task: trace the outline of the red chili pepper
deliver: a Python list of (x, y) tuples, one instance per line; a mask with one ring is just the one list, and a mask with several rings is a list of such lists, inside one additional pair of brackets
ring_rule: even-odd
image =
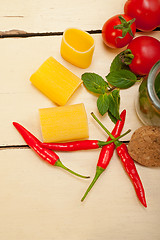
[(32, 134), (26, 129), (23, 126), (16, 122), (13, 122), (13, 124), (15, 127), (19, 132), (22, 136), (25, 141), (30, 147), (31, 148), (44, 160), (48, 162), (49, 164), (60, 167), (75, 175), (79, 177), (85, 178), (89, 178), (88, 176), (84, 176), (74, 172), (74, 171), (71, 170), (64, 166), (62, 162), (60, 161), (59, 157), (56, 153), (51, 150), (45, 148), (41, 146), (41, 142)]
[(95, 140), (84, 140), (82, 141), (77, 141), (62, 143), (41, 143), (41, 146), (46, 147), (46, 148), (58, 151), (73, 151), (82, 150), (95, 149), (100, 147), (101, 143), (101, 141)]
[(74, 151), (81, 150), (96, 149), (101, 147), (105, 145), (107, 145), (107, 143), (102, 141), (96, 140), (83, 140), (81, 141), (75, 141), (63, 143), (41, 143), (41, 146), (46, 147), (46, 148), (58, 151)]
[[(134, 186), (137, 196), (144, 207), (147, 207), (145, 196), (145, 194), (143, 186), (135, 166), (133, 159), (131, 157), (128, 152), (127, 146), (122, 142), (118, 140), (113, 143), (115, 144), (117, 153), (120, 158), (121, 162), (122, 162), (124, 167), (130, 178)], [(92, 115), (94, 118), (99, 124), (107, 133), (110, 137), (111, 139), (115, 139), (114, 137), (108, 130), (96, 117), (92, 112)]]
[[(87, 140), (75, 141), (63, 143), (44, 143), (40, 142), (41, 146), (52, 150), (59, 151), (70, 151), (85, 150), (101, 148), (106, 145), (110, 145), (109, 144), (114, 142), (116, 140), (111, 140), (111, 139), (106, 142), (97, 140)], [(122, 134), (121, 136), (117, 136), (116, 139), (117, 140), (122, 137), (124, 136)]]
[(137, 196), (142, 204), (145, 206), (143, 207), (147, 207), (145, 196), (145, 194), (143, 186), (140, 178), (137, 171), (133, 160), (129, 154), (128, 151), (127, 147), (123, 142), (122, 144), (118, 146), (117, 144), (116, 149), (116, 150), (119, 157), (120, 157), (121, 161), (122, 162), (124, 167), (130, 178), (131, 179), (135, 189)]
[[(84, 200), (88, 193), (91, 189), (99, 177), (107, 167), (113, 155), (114, 150), (115, 148), (115, 144), (113, 143), (108, 144), (110, 145), (103, 146), (99, 156), (98, 162), (97, 164), (95, 177), (93, 179), (87, 190), (81, 200), (81, 201), (85, 201)], [(124, 125), (126, 114), (126, 110), (123, 110), (120, 116), (121, 120), (119, 120), (117, 121), (115, 126), (112, 132), (112, 135), (116, 138), (120, 135)], [(110, 136), (109, 138), (108, 136), (107, 142), (111, 140)]]

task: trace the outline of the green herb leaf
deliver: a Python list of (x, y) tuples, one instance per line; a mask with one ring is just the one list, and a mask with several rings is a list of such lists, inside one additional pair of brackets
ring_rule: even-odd
[(137, 78), (135, 74), (130, 71), (126, 70), (121, 70), (117, 71), (113, 71), (109, 73), (106, 77), (109, 83), (114, 86), (119, 88), (124, 89), (128, 88), (135, 84), (135, 83), (137, 80)]
[(118, 119), (120, 120), (119, 108), (120, 104), (120, 99), (119, 90), (115, 89), (117, 90), (113, 90), (108, 96), (109, 100), (109, 111), (117, 121)]
[(98, 99), (97, 100), (97, 105), (99, 112), (102, 116), (108, 111), (109, 105), (109, 99), (107, 94), (105, 93), (101, 95), (100, 95)]
[(147, 82), (147, 78), (144, 78), (139, 87), (139, 92), (141, 96), (143, 94), (146, 95)]
[(129, 70), (129, 66), (124, 63), (123, 62), (121, 58), (122, 54), (123, 56), (124, 51), (120, 53), (113, 59), (113, 60), (110, 67), (110, 72), (119, 70), (124, 69)]
[(155, 81), (155, 90), (158, 97), (160, 100), (160, 73), (159, 73), (156, 78)]
[(104, 94), (109, 86), (108, 84), (102, 77), (95, 73), (85, 73), (81, 76), (81, 80), (82, 79), (85, 86), (89, 91), (100, 94)]
[(110, 113), (112, 112), (108, 111), (108, 115), (111, 120), (115, 125), (117, 121), (117, 119)]
[(118, 107), (119, 107), (120, 103), (120, 95), (119, 94), (120, 90), (118, 89), (116, 89), (112, 91), (112, 95), (114, 99), (115, 100)]

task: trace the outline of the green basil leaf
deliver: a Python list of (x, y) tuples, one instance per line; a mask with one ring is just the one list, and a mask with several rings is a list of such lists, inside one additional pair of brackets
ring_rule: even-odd
[(126, 89), (132, 86), (133, 85), (134, 85), (137, 80), (137, 78), (135, 74), (130, 71), (126, 70), (121, 70), (117, 71), (113, 71), (109, 73), (106, 77), (109, 83), (114, 86), (122, 89)]
[(108, 96), (105, 92), (105, 94), (100, 95), (98, 99), (97, 100), (97, 105), (99, 112), (102, 116), (108, 111), (109, 105), (109, 101)]
[(120, 99), (119, 90), (114, 90), (108, 95), (109, 101), (109, 111), (113, 116), (117, 121), (119, 119), (120, 120), (119, 108), (120, 104)]
[(104, 94), (107, 89), (109, 86), (108, 84), (102, 77), (95, 73), (84, 73), (83, 75), (82, 73), (81, 79), (82, 79), (85, 86), (89, 91), (100, 94)]
[(124, 51), (120, 53), (113, 59), (113, 60), (110, 67), (110, 72), (115, 71), (117, 71), (123, 69), (129, 70), (129, 66), (122, 62), (121, 58), (121, 54), (122, 55)]

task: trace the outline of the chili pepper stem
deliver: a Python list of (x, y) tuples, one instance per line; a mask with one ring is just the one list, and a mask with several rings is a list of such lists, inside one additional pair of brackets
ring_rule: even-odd
[[(120, 137), (119, 138), (115, 138), (109, 131), (102, 123), (95, 115), (93, 112), (91, 114), (92, 116), (102, 128), (108, 135), (112, 140), (110, 141), (113, 141), (116, 147), (116, 148), (122, 144), (122, 142), (118, 140)], [(128, 131), (121, 135), (122, 136), (123, 136), (130, 132), (132, 130), (129, 129)]]
[(97, 166), (96, 172), (95, 176), (92, 181), (85, 193), (81, 200), (81, 201), (85, 201), (84, 200), (91, 189), (99, 177), (105, 169), (104, 169), (101, 167)]
[(105, 128), (105, 127), (99, 120), (92, 111), (91, 114), (92, 116), (103, 129), (108, 135), (112, 140), (115, 140), (114, 136), (109, 132), (107, 128)]
[(90, 178), (90, 176), (84, 176), (75, 172), (63, 165), (63, 163), (58, 159), (54, 165), (60, 167), (64, 169), (70, 173), (79, 177), (84, 178)]
[(130, 128), (129, 130), (128, 130), (124, 133), (116, 138), (114, 136), (112, 140), (106, 142), (100, 141), (99, 142), (99, 146), (102, 147), (106, 145), (109, 145), (111, 143), (115, 143), (116, 145), (116, 142), (120, 142), (118, 140), (128, 134), (131, 130)]
[(112, 135), (109, 131), (99, 120), (95, 115), (93, 112), (91, 114), (92, 116), (102, 128), (108, 135), (112, 140), (115, 144), (117, 147), (120, 143), (121, 145), (121, 143), (118, 139), (122, 137), (123, 136), (124, 136), (130, 132), (131, 130), (130, 129), (126, 132), (120, 136), (116, 138)]

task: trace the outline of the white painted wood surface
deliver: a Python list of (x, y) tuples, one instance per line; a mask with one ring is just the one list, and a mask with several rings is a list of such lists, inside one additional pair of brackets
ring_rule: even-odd
[(68, 27), (75, 27), (80, 28), (84, 30), (94, 30), (101, 29), (104, 22), (110, 17), (116, 14), (123, 12), (124, 0), (118, 0), (118, 2), (115, 0), (77, 0), (76, 1), (70, 0), (58, 0), (60, 1), (52, 0), (48, 0), (44, 1), (40, 0), (30, 0), (26, 1), (16, 0), (12, 1), (6, 0), (1, 4), (0, 13), (0, 27), (1, 31), (6, 31), (10, 30), (15, 29), (21, 30), (29, 32), (55, 32), (64, 31)]
[[(26, 144), (12, 125), (12, 121), (19, 121), (42, 141), (38, 112), (38, 108), (57, 106), (31, 85), (29, 79), (32, 73), (51, 55), (79, 77), (85, 72), (95, 72), (104, 77), (108, 72), (112, 59), (122, 50), (112, 50), (105, 47), (101, 38), (101, 34), (93, 34), (95, 41), (95, 50), (91, 66), (87, 69), (79, 69), (66, 62), (60, 55), (60, 45), (62, 36), (49, 36), (29, 38), (10, 38), (0, 39), (1, 64), (0, 79), (1, 83), (0, 92), (0, 109), (1, 113), (0, 130), (1, 135), (0, 140), (0, 155), (0, 211), (1, 215), (0, 222), (0, 240), (27, 240), (31, 239), (38, 240), (102, 240), (106, 239), (113, 240), (148, 240), (152, 239), (159, 240), (160, 236), (159, 222), (160, 216), (160, 189), (159, 185), (160, 179), (160, 169), (146, 168), (136, 164), (139, 173), (142, 179), (145, 188), (148, 208), (144, 209), (139, 203), (131, 183), (115, 153), (111, 162), (86, 199), (84, 203), (79, 202), (91, 180), (79, 179), (55, 167), (50, 166), (41, 160), (29, 149), (10, 148), (9, 146)], [(74, 1), (57, 1), (43, 0), (30, 1), (6, 0), (1, 4), (0, 13), (0, 31), (4, 32), (16, 29), (31, 32), (60, 32), (69, 27), (75, 26), (84, 30), (100, 30), (104, 22), (111, 16), (123, 11), (124, 0)], [(88, 92), (82, 85), (71, 98), (67, 104), (84, 102), (88, 117), (90, 138), (105, 140), (106, 135), (91, 118), (90, 112), (94, 111), (108, 127), (111, 131), (113, 125), (107, 116), (100, 117), (96, 107), (96, 97)], [(66, 153), (59, 153), (60, 158), (65, 165), (82, 174), (89, 174), (93, 178), (100, 150)], [(135, 113), (134, 102), (138, 87), (138, 83), (129, 89), (121, 91), (121, 110), (127, 108), (127, 116), (124, 131), (131, 127), (132, 132), (123, 139), (128, 140), (135, 129), (142, 125)], [(160, 40), (160, 32), (156, 31), (149, 34)]]

